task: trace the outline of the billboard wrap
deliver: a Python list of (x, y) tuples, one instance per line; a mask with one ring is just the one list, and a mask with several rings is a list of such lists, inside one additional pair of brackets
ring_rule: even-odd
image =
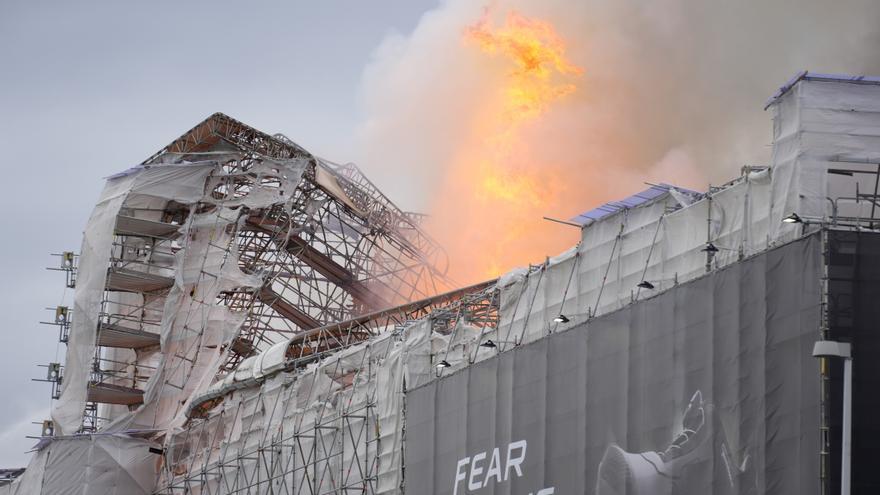
[(579, 326), (496, 356), (406, 393), (405, 489), (408, 493), (544, 495), (593, 494), (599, 495), (817, 493), (819, 485), (819, 369), (810, 349), (819, 335), (821, 258), (819, 237), (814, 235), (738, 263)]

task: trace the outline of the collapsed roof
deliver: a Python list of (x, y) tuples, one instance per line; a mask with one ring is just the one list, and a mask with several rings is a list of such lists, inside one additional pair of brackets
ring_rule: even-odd
[(299, 343), (298, 355), (318, 355), (341, 344), (359, 341), (373, 334), (362, 326), (341, 331), (311, 331), (412, 301), (422, 300), (449, 289), (444, 251), (419, 227), (420, 216), (401, 211), (352, 164), (339, 165), (316, 157), (282, 135), (271, 136), (217, 112), (137, 166), (111, 177), (87, 225), (79, 259), (74, 313), (61, 395), (53, 414), (59, 434), (90, 431), (118, 421), (130, 426), (164, 428), (178, 416), (191, 391), (236, 367), (244, 359), (298, 334), (318, 335)]

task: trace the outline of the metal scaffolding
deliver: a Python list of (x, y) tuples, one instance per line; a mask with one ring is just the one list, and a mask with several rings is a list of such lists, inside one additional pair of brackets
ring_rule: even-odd
[(340, 166), (313, 156), (284, 136), (269, 136), (218, 112), (148, 159), (143, 164), (180, 163), (223, 150), (225, 179), (215, 185), (212, 195), (219, 200), (246, 196), (253, 184), (247, 170), (265, 159), (309, 158), (310, 163), (290, 203), (241, 212), (245, 224), (235, 233), (241, 268), (246, 273), (266, 273), (266, 285), (259, 291), (227, 291), (222, 295), (224, 304), (232, 309), (248, 311), (248, 317), (224, 369), (233, 369), (243, 357), (297, 333), (399, 303), (427, 297), (449, 287), (445, 274), (445, 255), (440, 247), (420, 229), (413, 217), (398, 209), (352, 164)]
[(330, 325), (303, 334), (290, 340), (281, 372), (263, 378), (262, 383), (246, 382), (193, 404), (186, 429), (169, 439), (158, 494), (285, 493), (307, 494), (396, 492), (402, 482), (402, 464), (387, 461), (387, 455), (400, 455), (400, 443), (404, 435), (405, 404), (389, 413), (388, 398), (381, 400), (376, 394), (391, 394), (402, 398), (407, 386), (388, 378), (393, 353), (420, 324), (427, 333), (452, 334), (457, 325), (465, 324), (473, 330), (497, 327), (498, 290), (494, 280)]
[[(167, 297), (175, 283), (177, 259), (188, 256), (219, 256), (220, 270), (235, 269), (262, 282), (259, 286), (225, 286), (214, 292), (201, 290), (219, 276), (201, 266), (186, 302), (189, 311), (206, 313), (220, 307), (244, 318), (233, 339), (224, 344), (224, 358), (214, 373), (218, 376), (231, 372), (246, 358), (292, 337), (303, 336), (297, 352), (319, 355), (329, 349), (373, 335), (373, 331), (328, 331), (330, 326), (412, 301), (423, 300), (450, 288), (444, 251), (419, 227), (421, 216), (404, 212), (391, 203), (353, 164), (340, 165), (315, 157), (282, 135), (270, 136), (222, 114), (216, 113), (140, 164), (141, 170), (156, 166), (212, 162), (215, 168), (205, 184), (205, 200), (189, 205), (172, 200), (124, 202), (117, 213), (97, 329), (94, 358), (81, 432), (95, 431), (108, 420), (142, 405), (146, 387), (157, 371), (163, 320), (168, 318)], [(162, 358), (166, 360), (162, 386), (183, 389), (190, 378), (207, 331), (204, 322), (184, 323), (176, 339), (184, 343)], [(213, 213), (217, 216), (208, 245), (195, 250), (187, 222)], [(68, 287), (76, 281), (75, 256), (65, 252), (61, 269), (66, 270)], [(289, 178), (280, 165), (293, 159), (305, 164), (300, 177)], [(73, 311), (64, 308), (63, 321), (55, 318), (65, 342)], [(260, 193), (262, 201), (252, 201), (252, 197)]]
[[(429, 322), (429, 332), (453, 338), (459, 324), (474, 329), (495, 328), (498, 320), (498, 291), (494, 280), (454, 290), (445, 275), (445, 253), (420, 229), (421, 216), (400, 211), (353, 165), (340, 165), (315, 158), (282, 136), (270, 137), (217, 113), (143, 163), (143, 167), (216, 161), (217, 172), (206, 181), (209, 200), (189, 205), (173, 201), (125, 200), (116, 214), (104, 280), (81, 432), (91, 433), (157, 405), (185, 415), (183, 429), (167, 429), (158, 422), (151, 439), (163, 445), (158, 493), (388, 493), (402, 484), (397, 462), (386, 457), (402, 455), (403, 392), (408, 384), (388, 367), (414, 327)], [(282, 366), (263, 382), (235, 393), (207, 394), (197, 374), (221, 329), (211, 318), (219, 307), (225, 320), (240, 318), (234, 337), (222, 342), (222, 360), (214, 365), (208, 391), (245, 375), (276, 346), (283, 345)], [(309, 161), (288, 200), (248, 203), (249, 194), (287, 186), (284, 176), (267, 185), (266, 168), (295, 157)], [(65, 341), (74, 315), (67, 307), (56, 309), (56, 322)], [(232, 268), (260, 284), (220, 282)], [(60, 366), (49, 371), (55, 397), (60, 395), (63, 371)], [(68, 280), (76, 280), (76, 256), (67, 263)], [(176, 393), (170, 407), (161, 405), (167, 392)], [(210, 218), (212, 225), (195, 225)], [(376, 395), (394, 392), (383, 400)]]

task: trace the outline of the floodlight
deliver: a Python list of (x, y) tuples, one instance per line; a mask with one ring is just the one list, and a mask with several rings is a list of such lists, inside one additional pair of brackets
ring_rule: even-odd
[(786, 217), (781, 221), (784, 223), (803, 223), (803, 221), (801, 217), (799, 217), (796, 213), (792, 213)]
[(851, 344), (847, 343), (827, 340), (824, 340), (815, 342), (812, 355), (815, 357), (834, 357), (851, 358)]

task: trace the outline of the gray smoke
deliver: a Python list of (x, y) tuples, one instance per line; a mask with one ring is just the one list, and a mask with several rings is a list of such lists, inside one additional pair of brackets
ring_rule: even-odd
[[(546, 213), (565, 216), (639, 188), (642, 180), (660, 180), (705, 188), (707, 180), (716, 183), (732, 178), (743, 164), (767, 164), (770, 150), (770, 114), (763, 112), (764, 101), (782, 84), (800, 70), (880, 75), (880, 3), (876, 0), (649, 0), (496, 0), (490, 7), (502, 16), (510, 10), (551, 22), (566, 42), (570, 60), (585, 70), (578, 91), (522, 136), (548, 160), (566, 164), (574, 182), (583, 190), (580, 201)], [(461, 31), (478, 19), (484, 6), (471, 0), (448, 0), (424, 16), (410, 35), (390, 35), (376, 52), (364, 76), (362, 96), (365, 118), (358, 137), (360, 163), (406, 207), (429, 209), (436, 207), (437, 186), (457, 150), (468, 138), (470, 112), (497, 82), (486, 69), (487, 57), (462, 42)]]

